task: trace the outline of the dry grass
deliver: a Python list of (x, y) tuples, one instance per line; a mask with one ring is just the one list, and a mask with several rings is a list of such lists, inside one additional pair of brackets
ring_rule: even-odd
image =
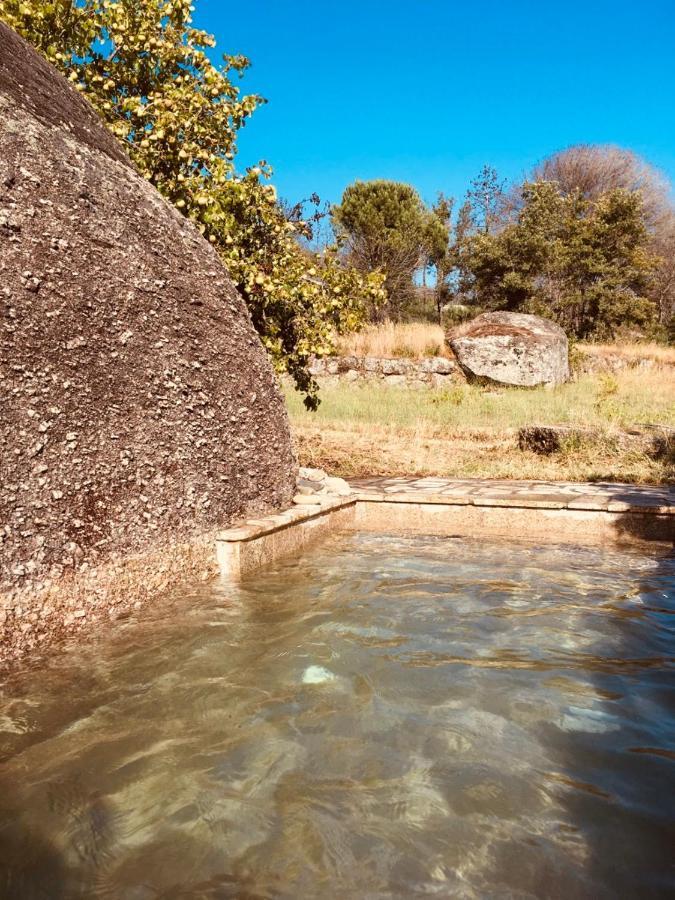
[[(435, 475), (560, 480), (606, 480), (653, 483), (675, 480), (675, 463), (626, 446), (618, 437), (621, 430), (649, 423), (675, 425), (675, 348), (635, 343), (608, 345), (592, 344), (578, 345), (579, 352), (595, 359), (622, 358), (630, 365), (616, 374), (590, 374), (554, 390), (492, 390), (459, 383), (441, 391), (419, 391), (375, 385), (364, 387), (340, 384), (322, 389), (322, 404), (317, 414), (306, 413), (297, 395), (289, 392), (288, 402), (298, 454), (302, 464), (322, 467), (341, 475)], [(445, 352), (442, 327), (423, 323), (403, 325), (386, 322), (340, 340), (339, 352), (344, 355), (418, 358)], [(518, 450), (517, 429), (531, 424), (567, 424), (595, 430), (599, 436), (547, 458)], [(630, 367), (648, 359), (655, 365), (647, 370)]]
[(448, 338), (450, 339), (463, 337), (465, 335), (470, 331), (473, 324), (473, 320), (469, 320), (467, 321), (461, 322), (454, 325), (448, 329)]
[[(499, 478), (542, 478), (550, 480), (612, 480), (653, 483), (675, 479), (673, 461), (653, 459), (645, 452), (625, 448), (617, 438), (621, 430), (642, 423), (675, 424), (675, 369), (665, 368), (645, 372), (628, 369), (615, 376), (589, 376), (552, 390), (491, 390), (459, 383), (446, 390), (414, 390), (375, 385), (363, 387), (340, 384), (322, 389), (322, 404), (316, 415), (305, 411), (297, 394), (288, 392), (288, 403), (300, 464), (320, 466), (343, 476), (429, 474)], [(533, 424), (575, 424), (596, 430), (599, 438), (578, 444), (548, 458), (518, 450), (517, 428)]]
[(394, 428), (386, 425), (364, 428), (320, 427), (309, 423), (294, 426), (295, 445), (301, 465), (321, 468), (344, 477), (427, 475), (486, 478), (561, 481), (615, 481), (632, 483), (657, 484), (673, 480), (675, 473), (672, 469), (640, 452), (616, 452), (610, 443), (580, 446), (563, 454), (547, 457), (518, 450), (516, 434), (513, 430), (501, 433), (476, 432), (459, 437), (443, 439), (429, 437), (423, 430)]
[[(338, 341), (338, 351), (339, 355), (422, 358), (426, 356), (445, 355), (450, 352), (446, 349), (444, 332), (441, 326), (428, 323), (399, 324), (388, 322), (379, 325), (367, 326), (360, 332), (341, 337)], [(619, 343), (615, 344), (576, 344), (578, 351), (594, 358), (620, 358), (636, 364), (645, 359), (661, 365), (675, 365), (675, 348), (652, 343)], [(453, 327), (453, 334), (460, 335), (466, 331), (470, 323), (466, 322)]]
[(583, 344), (577, 345), (581, 352), (589, 356), (600, 358), (617, 357), (636, 363), (646, 359), (661, 365), (675, 365), (675, 347), (671, 347), (652, 343), (632, 343), (628, 344)]
[(434, 437), (454, 437), (467, 431), (484, 430), (501, 431), (533, 424), (567, 424), (600, 429), (623, 428), (643, 423), (675, 425), (675, 370), (668, 368), (647, 370), (625, 369), (613, 375), (585, 375), (577, 380), (553, 389), (484, 388), (456, 381), (451, 387), (437, 390), (386, 386), (377, 382), (358, 385), (343, 382), (324, 386), (320, 393), (322, 403), (317, 413), (309, 413), (304, 409), (300, 395), (289, 390), (287, 397), (288, 407), (293, 421), (324, 425), (343, 424), (373, 426), (384, 424), (402, 428), (417, 428)]
[(427, 356), (444, 355), (444, 330), (438, 325), (423, 323), (402, 324), (387, 322), (380, 325), (367, 326), (359, 332), (341, 337), (338, 342), (338, 351), (339, 355), (368, 356), (388, 358), (398, 357), (421, 358)]

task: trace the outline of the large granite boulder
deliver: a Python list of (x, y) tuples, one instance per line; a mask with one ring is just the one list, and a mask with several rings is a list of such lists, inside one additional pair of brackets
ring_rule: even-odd
[(39, 631), (50, 612), (32, 610), (28, 601), (12, 604), (11, 596), (33, 586), (36, 591), (64, 576), (87, 572), (109, 559), (146, 550), (227, 524), (236, 516), (286, 505), (294, 494), (296, 470), (283, 398), (245, 307), (212, 246), (140, 176), (86, 101), (18, 36), (0, 22), (0, 467), (0, 627), (21, 614), (24, 632)]
[(461, 368), (468, 377), (502, 384), (528, 387), (545, 384), (556, 385), (569, 380), (568, 343), (565, 333), (557, 324), (537, 316), (507, 312), (492, 312), (483, 314), (474, 319), (459, 337), (450, 337), (449, 343)]

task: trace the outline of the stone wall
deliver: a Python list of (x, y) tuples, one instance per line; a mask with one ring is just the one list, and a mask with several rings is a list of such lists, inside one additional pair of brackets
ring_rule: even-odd
[[(444, 357), (432, 357), (421, 359), (341, 356), (314, 359), (310, 370), (321, 384), (376, 382), (393, 386), (422, 387), (442, 387), (454, 381), (465, 381), (464, 377), (455, 361)], [(594, 356), (579, 350), (575, 364), (573, 378), (585, 374), (615, 373), (628, 369), (649, 370), (671, 364), (654, 360), (650, 358), (631, 359), (618, 355)]]
[(649, 371), (655, 369), (672, 367), (673, 363), (666, 361), (660, 361), (649, 357), (639, 358), (631, 358), (617, 354), (595, 355), (580, 348), (577, 353), (574, 365), (575, 374), (614, 374), (628, 370)]
[(452, 361), (443, 357), (430, 357), (419, 360), (403, 358), (390, 358), (344, 356), (315, 359), (311, 367), (311, 372), (322, 384), (340, 381), (349, 382), (377, 382), (388, 385), (415, 387), (441, 387), (451, 382), (458, 374), (457, 365)]

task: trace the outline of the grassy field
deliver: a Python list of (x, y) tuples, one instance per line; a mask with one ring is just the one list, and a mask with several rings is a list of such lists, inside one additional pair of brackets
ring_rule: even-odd
[[(555, 389), (488, 389), (460, 383), (443, 390), (416, 390), (376, 385), (360, 387), (345, 383), (321, 389), (322, 404), (316, 414), (305, 411), (300, 396), (288, 388), (287, 400), (298, 454), (302, 465), (318, 466), (344, 476), (441, 474), (451, 476), (561, 480), (617, 480), (641, 483), (675, 480), (673, 459), (652, 457), (651, 453), (633, 446), (622, 438), (622, 432), (649, 424), (675, 425), (675, 367), (664, 365), (645, 370), (627, 369), (615, 375), (589, 375)], [(545, 457), (518, 449), (517, 428), (534, 424), (571, 424), (594, 430), (596, 437), (571, 443), (564, 451)]]

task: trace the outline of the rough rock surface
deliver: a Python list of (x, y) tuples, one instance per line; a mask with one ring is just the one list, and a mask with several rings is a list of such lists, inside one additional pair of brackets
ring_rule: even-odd
[(206, 532), (243, 514), (288, 505), (294, 493), (296, 471), (282, 396), (245, 308), (213, 248), (138, 173), (87, 103), (20, 38), (0, 22), (0, 464), (0, 628), (14, 625), (24, 633), (39, 632), (53, 611), (11, 602), (13, 597), (113, 559)]
[(470, 378), (484, 379), (501, 384), (529, 387), (544, 384), (556, 385), (569, 380), (568, 342), (564, 331), (555, 323), (533, 315), (505, 312), (491, 312), (479, 316), (470, 323), (467, 329), (461, 336), (448, 340), (462, 370)]
[(297, 492), (293, 499), (293, 503), (301, 505), (319, 503), (323, 497), (345, 497), (352, 494), (352, 489), (347, 481), (339, 477), (329, 476), (324, 470), (304, 467), (299, 469), (297, 480)]

